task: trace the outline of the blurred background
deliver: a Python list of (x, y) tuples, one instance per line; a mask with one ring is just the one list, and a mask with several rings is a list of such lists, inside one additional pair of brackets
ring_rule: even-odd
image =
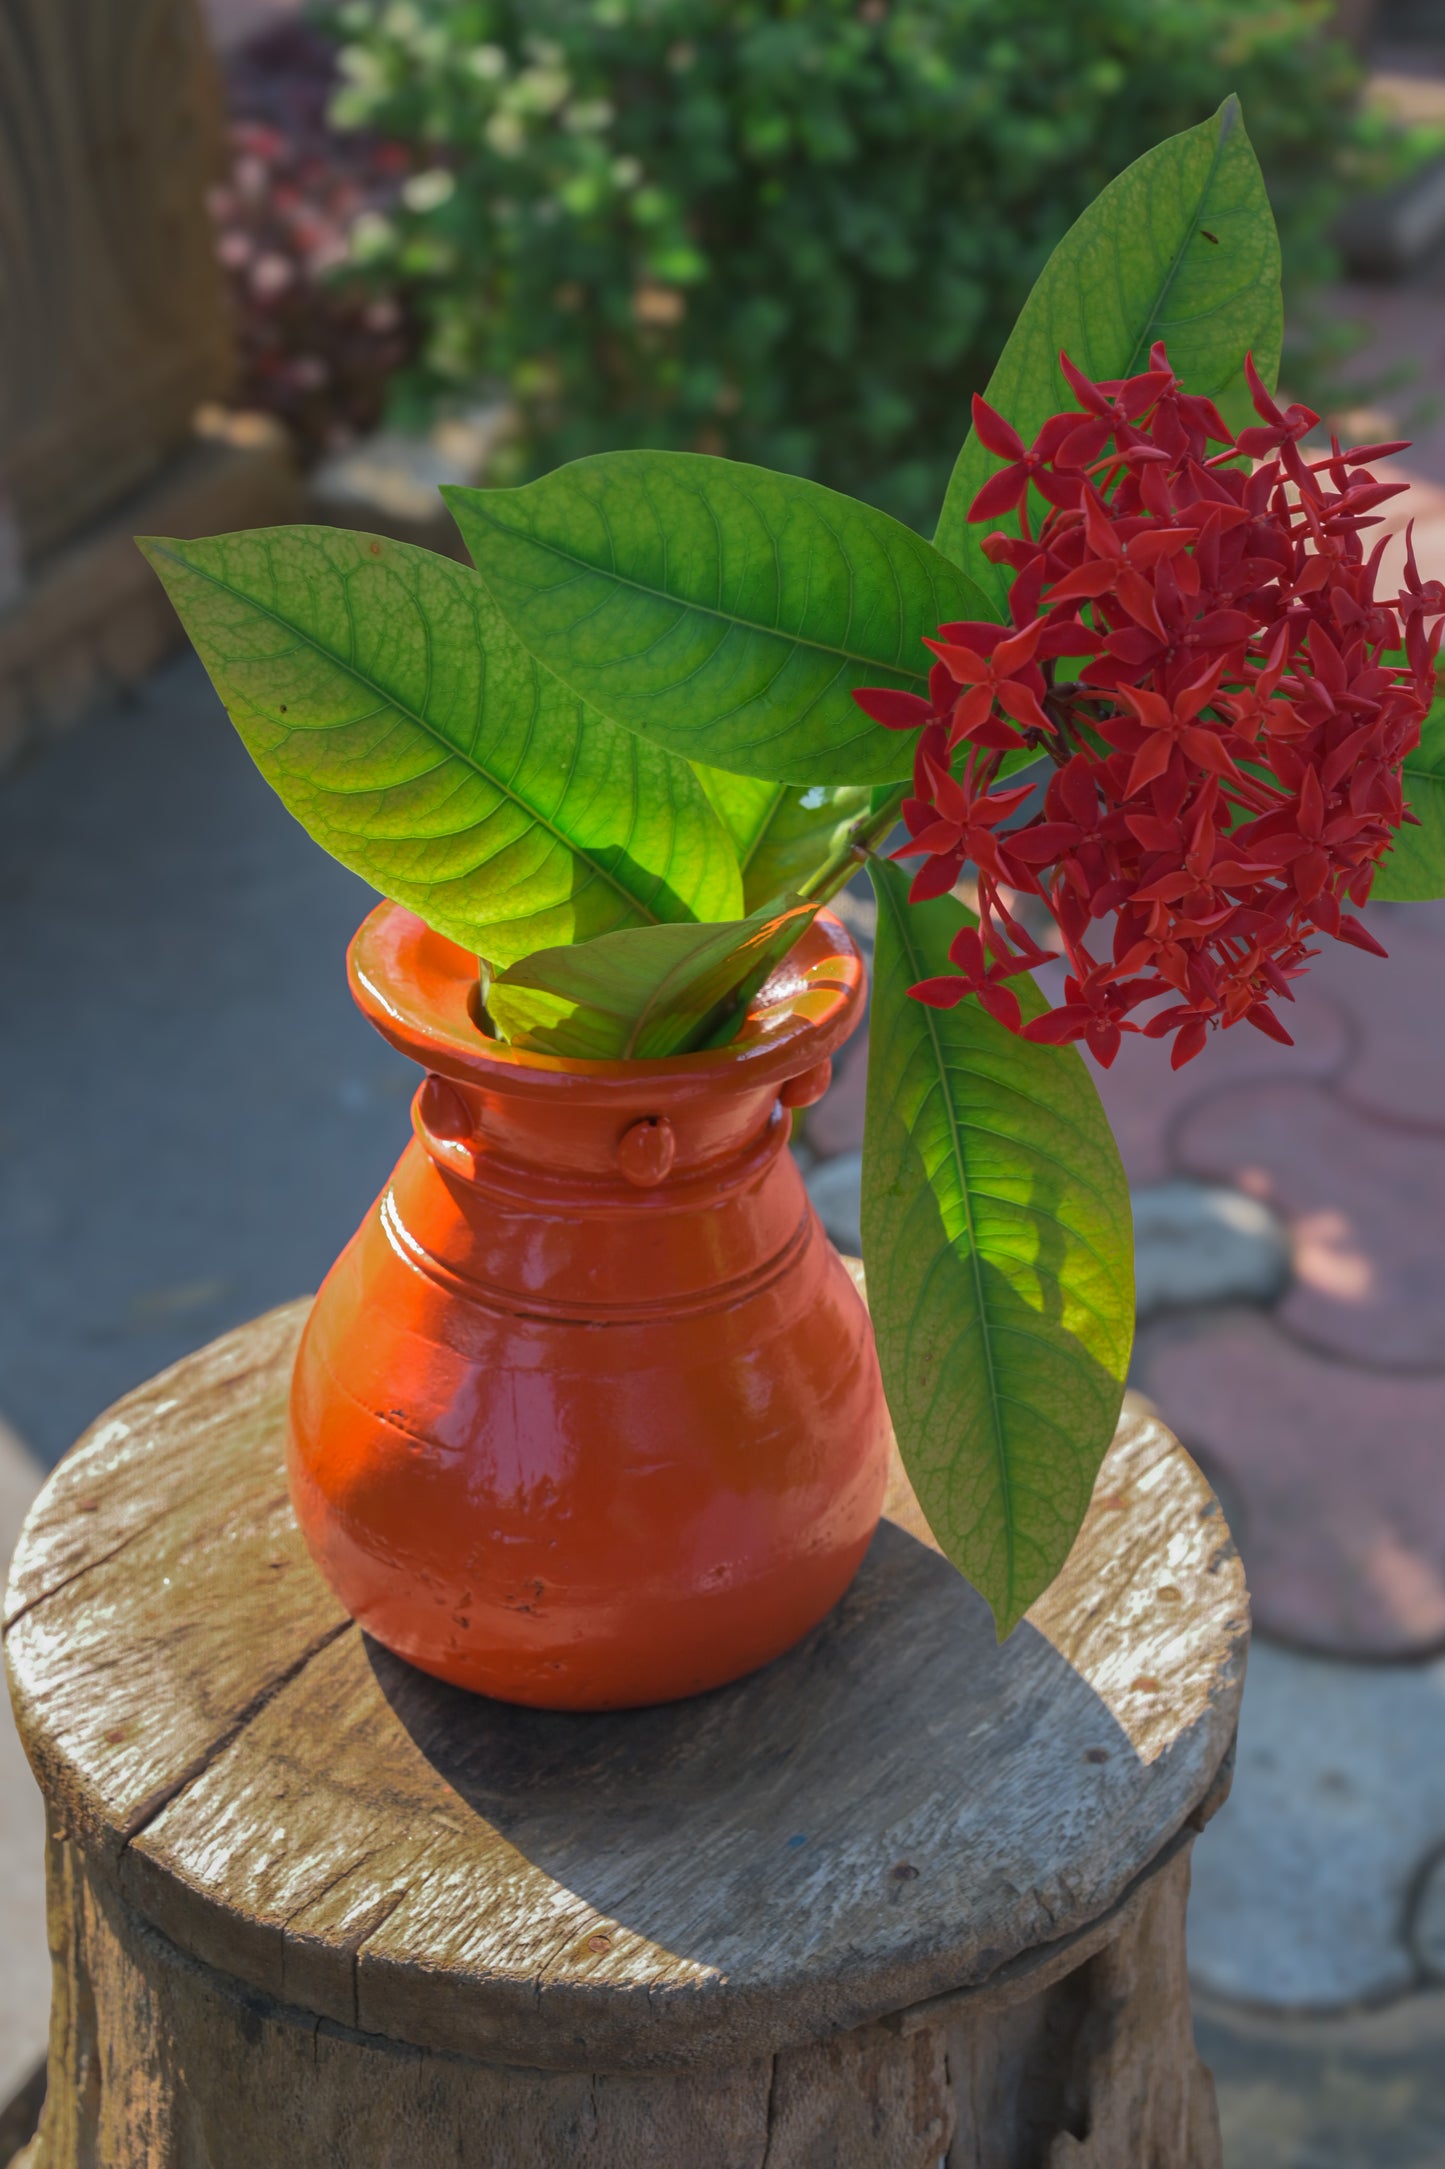
[[(342, 954), (370, 893), (305, 839), (253, 771), (130, 538), (314, 517), (453, 548), (438, 482), (512, 482), (609, 445), (680, 446), (803, 471), (930, 531), (969, 410), (1038, 268), (1067, 225), (1120, 166), (1240, 92), (1286, 249), (1286, 387), (1356, 438), (1413, 437), (1390, 526), (1413, 519), (1424, 572), (1445, 578), (1445, 0), (507, 0), (128, 0), (0, 0), (0, 1553), (48, 1467), (118, 1394), (231, 1325), (315, 1285), (383, 1181), (405, 1136), (413, 1074), (350, 1010)], [(1371, 907), (1390, 962), (1341, 949), (1304, 982), (1293, 1050), (1220, 1042), (1175, 1077), (1157, 1045), (1135, 1041), (1101, 1083), (1134, 1186), (1141, 1300), (1136, 1380), (1209, 1471), (1245, 1554), (1257, 1623), (1234, 1799), (1199, 1844), (1191, 1935), (1202, 2049), (1218, 2077), (1229, 2169), (1443, 2169), (1445, 2137), (1445, 904)], [(29, 2127), (48, 1996), (38, 1798), (9, 1729), (0, 1732), (0, 2160)], [(830, 1232), (856, 1250), (863, 1059), (857, 1042), (796, 1146)], [(851, 893), (842, 905), (867, 943), (871, 904)]]

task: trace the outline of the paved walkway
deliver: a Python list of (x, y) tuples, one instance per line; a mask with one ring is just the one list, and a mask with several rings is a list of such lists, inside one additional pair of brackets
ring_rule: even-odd
[(196, 661), (176, 659), (130, 704), (96, 716), (0, 787), (0, 1167), (0, 1413), (48, 1464), (115, 1395), (229, 1326), (315, 1285), (391, 1168), (414, 1074), (356, 1015), (345, 984), (344, 949), (372, 893), (318, 849), (283, 811), (248, 759)]

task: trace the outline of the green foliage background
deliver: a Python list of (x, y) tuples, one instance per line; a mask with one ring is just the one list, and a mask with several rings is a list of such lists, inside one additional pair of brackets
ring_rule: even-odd
[(1356, 67), (1314, 0), (647, 0), (352, 0), (326, 16), (345, 40), (335, 118), (411, 145), (417, 165), (393, 216), (365, 215), (354, 236), (354, 261), (368, 279), (410, 292), (425, 328), (424, 358), (403, 391), (416, 404), (487, 378), (505, 383), (521, 406), (526, 436), (513, 450), (514, 481), (581, 454), (625, 445), (700, 449), (806, 474), (931, 527), (969, 410), (1047, 253), (1100, 187), (1163, 135), (1204, 119), (1230, 90), (1240, 91), (1282, 228), (1287, 274), (1298, 283), (1328, 265), (1323, 236), (1344, 180), (1387, 157), (1379, 124), (1355, 116)]

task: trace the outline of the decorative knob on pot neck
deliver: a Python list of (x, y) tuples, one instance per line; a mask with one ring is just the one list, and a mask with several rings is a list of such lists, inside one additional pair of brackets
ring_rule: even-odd
[(826, 1058), (808, 1070), (784, 1083), (779, 1093), (780, 1104), (788, 1108), (805, 1108), (818, 1102), (829, 1088), (832, 1076), (831, 1058)]
[(675, 1160), (677, 1145), (676, 1135), (671, 1122), (665, 1117), (643, 1117), (635, 1122), (623, 1133), (615, 1149), (616, 1163), (624, 1178), (635, 1187), (651, 1188), (665, 1180)]

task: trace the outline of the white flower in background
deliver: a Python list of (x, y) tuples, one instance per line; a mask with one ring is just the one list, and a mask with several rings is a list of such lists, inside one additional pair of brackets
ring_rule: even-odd
[(515, 157), (523, 149), (526, 139), (526, 130), (522, 118), (515, 111), (504, 109), (495, 113), (486, 124), (485, 135), (490, 148), (500, 157)]
[(454, 175), (446, 168), (432, 168), (412, 176), (405, 182), (401, 190), (402, 200), (411, 211), (425, 213), (439, 208), (453, 196), (456, 185)]

